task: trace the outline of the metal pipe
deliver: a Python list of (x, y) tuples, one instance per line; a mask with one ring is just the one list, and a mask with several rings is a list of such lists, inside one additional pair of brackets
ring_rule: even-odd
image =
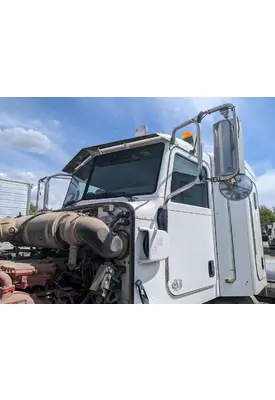
[[(238, 121), (236, 111), (234, 105), (230, 103), (226, 103), (226, 104), (203, 111), (196, 116), (181, 124), (175, 127), (172, 132), (171, 137), (171, 145), (173, 146), (176, 141), (176, 132), (184, 127), (193, 123), (196, 125), (196, 144), (198, 163), (198, 170), (196, 178), (193, 181), (169, 194), (166, 198), (164, 202), (164, 208), (168, 201), (173, 197), (191, 188), (196, 184), (200, 182), (200, 177), (202, 169), (203, 157), (201, 135), (200, 123), (202, 119), (206, 116), (218, 111), (223, 111), (231, 109), (233, 114), (233, 120), (234, 130), (236, 134), (235, 137), (237, 140), (238, 126)], [(231, 176), (225, 178), (225, 180), (232, 179), (239, 171), (235, 171)]]
[(49, 180), (51, 179), (47, 178), (45, 182), (44, 189), (43, 206), (43, 210), (47, 210), (48, 209), (49, 195)]
[(12, 283), (11, 277), (6, 273), (4, 271), (0, 271), (0, 283), (2, 294), (0, 291), (0, 302), (2, 302), (2, 303), (7, 300), (11, 296), (14, 291), (15, 288), (13, 284)]
[(183, 123), (175, 127), (172, 132), (171, 137), (171, 145), (174, 145), (176, 140), (176, 132), (181, 129), (188, 125), (192, 124), (193, 123), (198, 124), (197, 119), (197, 115), (196, 117), (189, 119), (191, 120), (186, 121)]
[(233, 277), (229, 278), (226, 278), (225, 281), (227, 283), (233, 284), (236, 280), (236, 269), (235, 250), (234, 243), (233, 230), (232, 221), (230, 203), (228, 199), (227, 201), (227, 206), (229, 221), (230, 240), (231, 250), (232, 270), (231, 270), (233, 273)]
[(29, 215), (30, 209), (31, 199), (31, 195), (32, 185), (28, 187), (28, 191), (27, 202), (26, 211), (26, 215)]
[(79, 215), (73, 212), (68, 213), (64, 213), (64, 218), (60, 222), (58, 232), (63, 241), (67, 243), (71, 246), (81, 246), (85, 244), (92, 248), (97, 254), (105, 258), (119, 258), (124, 255), (128, 247), (128, 240), (123, 234), (118, 232), (114, 233), (110, 229), (104, 222), (97, 218), (87, 216)]
[(9, 287), (13, 286), (12, 285), (12, 281), (11, 278), (8, 274), (3, 271), (0, 270), (0, 286), (4, 288)]
[(202, 112), (200, 113), (204, 115), (209, 115), (213, 113), (218, 111), (222, 111), (228, 109), (232, 109), (232, 112), (234, 108), (235, 110), (235, 106), (231, 103), (226, 103), (220, 106), (215, 107)]
[[(104, 258), (121, 258), (128, 250), (128, 237), (122, 232), (113, 232), (104, 222), (97, 218), (79, 214), (75, 212), (66, 212), (48, 212), (37, 214), (32, 216), (17, 218), (0, 219), (0, 229), (2, 224), (2, 230), (0, 230), (0, 240), (9, 242), (17, 246), (37, 247), (48, 248), (66, 248), (70, 246), (80, 247), (86, 244), (96, 253)], [(75, 247), (71, 247), (72, 252), (69, 263), (73, 263), (77, 252)]]
[(39, 199), (41, 183), (43, 182), (45, 183), (43, 201), (43, 210), (47, 210), (48, 209), (49, 197), (49, 187), (50, 189), (49, 183), (52, 178), (65, 179), (71, 179), (71, 175), (70, 174), (58, 173), (59, 174), (55, 174), (48, 176), (46, 176), (42, 178), (38, 181), (37, 195), (36, 202), (36, 206), (38, 210)]
[(44, 177), (39, 179), (37, 189), (36, 203), (36, 207), (38, 211), (39, 205), (39, 201), (40, 191), (41, 183), (47, 178), (46, 176)]

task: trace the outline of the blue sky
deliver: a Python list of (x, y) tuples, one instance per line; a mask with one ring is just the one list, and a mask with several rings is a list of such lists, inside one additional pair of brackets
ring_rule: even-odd
[[(261, 202), (270, 206), (275, 204), (275, 145), (273, 139), (274, 124), (272, 119), (275, 108), (275, 98), (0, 98), (0, 141), (2, 148), (0, 163), (0, 177), (24, 180), (35, 184), (39, 177), (49, 174), (59, 172), (66, 163), (83, 147), (133, 136), (137, 125), (146, 124), (151, 133), (158, 131), (170, 133), (174, 126), (195, 115), (200, 111), (227, 102), (232, 102), (237, 105), (238, 114), (243, 123), (243, 129), (246, 159), (257, 175)], [(211, 145), (211, 125), (214, 121), (212, 116), (203, 122), (203, 136), (206, 151)], [(55, 190), (54, 201), (58, 200), (64, 195)]]

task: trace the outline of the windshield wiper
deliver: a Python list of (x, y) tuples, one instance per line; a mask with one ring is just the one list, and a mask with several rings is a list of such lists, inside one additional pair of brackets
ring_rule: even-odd
[(76, 200), (72, 200), (67, 202), (63, 205), (63, 208), (73, 205), (74, 205), (82, 201), (94, 199), (106, 198), (117, 197), (123, 197), (127, 198), (128, 202), (132, 200), (132, 196), (131, 196), (125, 192), (103, 192), (101, 193), (91, 193), (87, 195), (81, 199), (74, 201)]
[(91, 193), (86, 195), (83, 199), (84, 200), (94, 199), (103, 198), (120, 197), (124, 197), (128, 199), (126, 200), (132, 200), (132, 196), (125, 192), (104, 192), (100, 193)]

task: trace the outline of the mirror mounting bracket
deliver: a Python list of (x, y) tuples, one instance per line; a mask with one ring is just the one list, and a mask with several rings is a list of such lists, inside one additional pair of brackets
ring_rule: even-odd
[[(233, 114), (233, 123), (237, 130), (238, 125), (238, 121), (234, 105), (230, 103), (227, 103), (220, 106), (215, 107), (201, 112), (196, 116), (175, 127), (172, 132), (171, 136), (170, 145), (172, 148), (176, 142), (176, 133), (181, 129), (188, 125), (192, 124), (196, 124), (196, 136), (194, 148), (190, 154), (194, 154), (196, 148), (197, 149), (198, 167), (197, 175), (193, 181), (169, 194), (164, 201), (163, 207), (165, 207), (170, 199), (175, 196), (189, 189), (201, 181), (200, 175), (201, 177), (203, 158), (202, 146), (201, 133), (201, 123), (202, 119), (211, 114), (219, 111), (226, 119), (229, 117), (229, 110), (231, 110)], [(213, 178), (213, 182), (218, 182), (232, 179), (239, 171), (239, 169), (233, 172), (230, 176), (225, 177)]]
[(44, 184), (44, 188), (43, 203), (42, 210), (48, 210), (49, 196), (49, 186), (50, 180), (54, 178), (59, 179), (71, 179), (72, 174), (61, 173), (57, 173), (59, 174), (55, 174), (48, 176), (46, 176), (40, 179), (39, 178), (37, 190), (36, 207), (38, 211), (39, 207), (39, 203), (41, 184)]

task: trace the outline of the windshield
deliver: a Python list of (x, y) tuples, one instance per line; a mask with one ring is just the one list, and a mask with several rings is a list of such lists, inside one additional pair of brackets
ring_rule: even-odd
[(153, 194), (156, 190), (164, 147), (164, 143), (156, 143), (156, 144), (129, 149), (98, 156), (81, 168), (73, 175), (63, 206), (68, 205), (80, 200), (100, 198), (124, 196), (129, 197), (137, 195)]

